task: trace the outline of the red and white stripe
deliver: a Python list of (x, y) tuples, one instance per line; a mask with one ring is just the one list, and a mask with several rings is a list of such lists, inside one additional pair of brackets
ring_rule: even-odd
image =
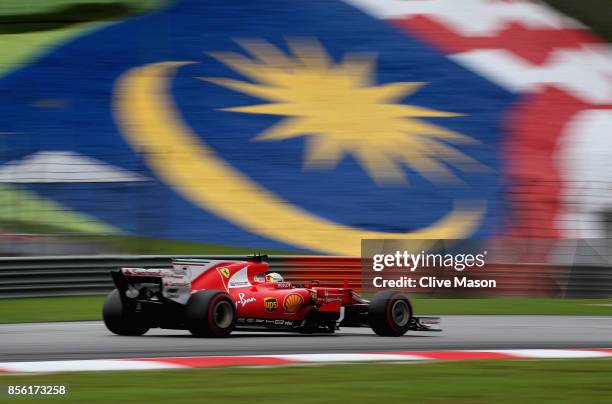
[(526, 349), (504, 350), (463, 350), (384, 352), (362, 353), (329, 353), (307, 354), (230, 356), (165, 357), (161, 358), (69, 360), (53, 361), (9, 362), (0, 363), (0, 372), (11, 373), (47, 373), (60, 372), (150, 370), (240, 366), (279, 366), (301, 364), (345, 363), (356, 362), (391, 362), (436, 361), (490, 360), (509, 359), (575, 359), (612, 358), (612, 348), (600, 349)]
[(387, 21), (412, 37), (416, 37), (438, 49), (455, 62), (521, 97), (507, 117), (507, 140), (505, 147), (507, 175), (512, 188), (509, 196), (515, 209), (510, 235), (522, 237), (569, 238), (603, 237), (605, 233), (600, 212), (612, 209), (612, 132), (612, 48), (584, 26), (538, 1), (517, 0), (343, 0), (375, 18)]

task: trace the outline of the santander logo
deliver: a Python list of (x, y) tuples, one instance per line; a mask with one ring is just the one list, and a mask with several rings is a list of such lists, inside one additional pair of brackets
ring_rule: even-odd
[(255, 297), (251, 297), (245, 298), (245, 293), (238, 293), (239, 301), (236, 303), (239, 304), (243, 307), (247, 304), (252, 302), (256, 301), (256, 299)]

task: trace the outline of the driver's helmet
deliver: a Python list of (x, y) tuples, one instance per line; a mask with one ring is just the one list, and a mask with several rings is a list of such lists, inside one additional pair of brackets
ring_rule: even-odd
[(284, 282), (284, 280), (282, 276), (278, 273), (274, 272), (270, 272), (265, 275), (266, 282), (276, 283), (277, 282)]

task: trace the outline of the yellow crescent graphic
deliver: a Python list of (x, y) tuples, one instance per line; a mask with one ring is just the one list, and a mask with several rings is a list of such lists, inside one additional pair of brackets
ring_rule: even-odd
[(184, 121), (177, 110), (174, 101), (168, 97), (171, 79), (176, 69), (192, 62), (173, 61), (150, 64), (128, 70), (117, 80), (114, 96), (115, 119), (123, 135), (136, 151), (145, 151), (148, 165), (166, 182), (193, 203), (226, 219), (253, 233), (288, 244), (325, 253), (356, 256), (360, 254), (360, 239), (461, 239), (471, 234), (479, 223), (485, 211), (485, 203), (481, 201), (468, 203), (456, 203), (452, 212), (429, 226), (409, 233), (394, 233), (362, 230), (332, 222), (305, 211), (263, 188), (220, 158)]

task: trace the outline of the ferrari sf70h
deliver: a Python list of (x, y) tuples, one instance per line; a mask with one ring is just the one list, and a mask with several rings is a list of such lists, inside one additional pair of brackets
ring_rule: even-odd
[(111, 271), (116, 288), (108, 296), (103, 308), (103, 316), (106, 327), (113, 333), (121, 335), (142, 335), (151, 328), (184, 329), (199, 337), (226, 337), (234, 330), (261, 331), (290, 331), (302, 333), (334, 333), (340, 326), (369, 327), (377, 334), (383, 336), (401, 336), (410, 330), (419, 331), (438, 331), (439, 319), (432, 317), (415, 317), (408, 297), (397, 291), (381, 291), (368, 300), (362, 297), (350, 288), (319, 287), (316, 281), (299, 284), (282, 281), (281, 275), (269, 276), (269, 268), (264, 256), (254, 256), (245, 261), (235, 261), (192, 259), (175, 259), (169, 268), (123, 268)]

